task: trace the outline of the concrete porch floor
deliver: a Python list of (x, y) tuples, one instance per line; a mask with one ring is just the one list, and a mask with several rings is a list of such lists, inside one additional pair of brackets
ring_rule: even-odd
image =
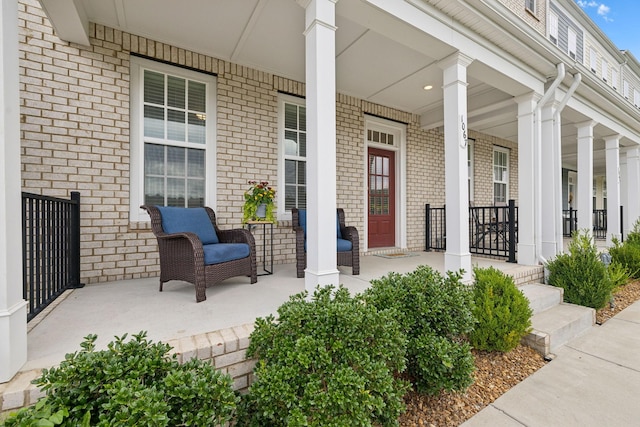
[[(184, 282), (170, 282), (165, 284), (163, 293), (158, 291), (158, 278), (150, 278), (119, 281), (88, 285), (83, 288), (70, 291), (47, 313), (29, 323), (28, 342), (28, 360), (21, 371), (45, 368), (56, 365), (64, 359), (65, 354), (79, 350), (79, 344), (87, 334), (98, 334), (97, 347), (101, 349), (116, 336), (147, 331), (148, 338), (155, 342), (190, 336), (246, 324), (253, 324), (256, 317), (263, 317), (276, 312), (278, 307), (292, 295), (304, 291), (304, 279), (296, 279), (295, 264), (274, 265), (274, 275), (259, 276), (257, 284), (251, 285), (248, 279), (243, 277), (233, 278), (207, 289), (207, 301), (195, 303), (195, 292), (192, 285)], [(341, 267), (340, 282), (353, 294), (361, 292), (369, 286), (370, 280), (382, 277), (390, 272), (405, 273), (412, 271), (419, 265), (428, 265), (443, 273), (444, 254), (436, 252), (410, 252), (410, 256), (389, 258), (382, 255), (369, 255), (361, 257), (361, 275), (352, 276), (350, 267)], [(522, 275), (536, 267), (511, 264), (500, 260), (472, 257), (472, 265), (483, 267), (493, 266), (513, 276)]]

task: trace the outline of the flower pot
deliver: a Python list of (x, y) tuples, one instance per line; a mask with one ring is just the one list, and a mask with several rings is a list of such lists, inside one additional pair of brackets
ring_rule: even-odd
[(263, 203), (263, 204), (258, 205), (256, 212), (256, 215), (257, 219), (265, 219), (266, 215), (266, 213), (267, 205)]

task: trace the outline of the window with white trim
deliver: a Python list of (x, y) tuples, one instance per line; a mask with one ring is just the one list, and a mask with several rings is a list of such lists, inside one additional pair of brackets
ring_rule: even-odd
[(634, 106), (639, 107), (640, 105), (640, 92), (638, 92), (638, 90), (634, 88), (633, 92), (634, 96)]
[(571, 28), (568, 28), (568, 52), (569, 56), (573, 59), (576, 59), (577, 49), (577, 35), (575, 31)]
[(618, 71), (614, 68), (612, 68), (611, 71), (611, 80), (612, 86), (614, 90), (617, 90), (618, 82), (619, 74), (618, 76)]
[(597, 62), (597, 54), (594, 48), (590, 48), (590, 67), (591, 71), (595, 73), (596, 72)]
[(525, 7), (526, 9), (534, 14), (536, 13), (536, 0), (525, 0)]
[(291, 208), (306, 208), (307, 193), (306, 172), (307, 161), (306, 156), (307, 144), (306, 111), (305, 100), (291, 96), (281, 95), (279, 102), (280, 167), (279, 192), (278, 206), (284, 206), (281, 218), (286, 217), (290, 212)]
[(604, 58), (602, 61), (601, 67), (602, 77), (603, 81), (607, 82), (608, 78), (608, 60), (607, 62)]
[(216, 197), (207, 197), (213, 192), (214, 166), (210, 167), (215, 156), (213, 145), (215, 140), (215, 76), (132, 56), (131, 63), (131, 207), (132, 219), (145, 220), (144, 215), (136, 214), (137, 207), (142, 204), (166, 206), (194, 207), (203, 206)]
[(558, 17), (555, 13), (550, 13), (549, 18), (549, 34), (551, 42), (557, 45), (558, 43)]
[(623, 97), (624, 95), (625, 99), (629, 99), (630, 92), (630, 88), (629, 83), (627, 80), (623, 80)]
[(509, 150), (502, 147), (494, 147), (493, 152), (493, 197), (494, 203), (506, 203), (508, 198), (509, 168)]

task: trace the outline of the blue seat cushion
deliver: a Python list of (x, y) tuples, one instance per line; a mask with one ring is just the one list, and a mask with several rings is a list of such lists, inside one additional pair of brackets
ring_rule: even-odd
[(193, 232), (198, 236), (203, 245), (220, 243), (218, 237), (207, 212), (204, 208), (194, 208), (164, 207), (158, 206), (162, 219), (162, 228), (166, 233)]
[(213, 244), (203, 245), (205, 265), (217, 264), (229, 261), (246, 258), (250, 253), (249, 245), (244, 243), (219, 243)]
[(339, 238), (337, 240), (337, 252), (347, 252), (352, 250), (352, 242), (348, 240)]

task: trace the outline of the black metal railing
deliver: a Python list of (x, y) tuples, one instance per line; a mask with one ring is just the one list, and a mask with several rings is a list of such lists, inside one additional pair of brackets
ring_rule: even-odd
[[(593, 235), (594, 239), (606, 239), (606, 235), (608, 227), (607, 222), (607, 209), (593, 209)], [(571, 237), (577, 229), (577, 210), (571, 209), (563, 210), (563, 237)], [(623, 231), (623, 207), (620, 206), (620, 234), (622, 237)]]
[(31, 320), (67, 289), (82, 287), (80, 280), (80, 192), (71, 192), (70, 200), (22, 192), (23, 288), (23, 296), (28, 303), (27, 321)]
[(563, 237), (571, 237), (577, 229), (577, 210), (570, 208), (562, 211), (562, 217)]
[(426, 215), (425, 224), (426, 224), (425, 228), (425, 251), (438, 250), (446, 250), (446, 212), (445, 207), (437, 208), (431, 207), (431, 204), (425, 204), (425, 211)]
[[(506, 258), (510, 262), (516, 262), (518, 211), (514, 200), (510, 200), (508, 206), (469, 207), (469, 251), (474, 254)], [(446, 250), (446, 208), (433, 208), (429, 203), (425, 207), (426, 217), (425, 242), (425, 250)]]
[(607, 227), (607, 211), (600, 209), (593, 209), (593, 237), (596, 239), (606, 239)]

